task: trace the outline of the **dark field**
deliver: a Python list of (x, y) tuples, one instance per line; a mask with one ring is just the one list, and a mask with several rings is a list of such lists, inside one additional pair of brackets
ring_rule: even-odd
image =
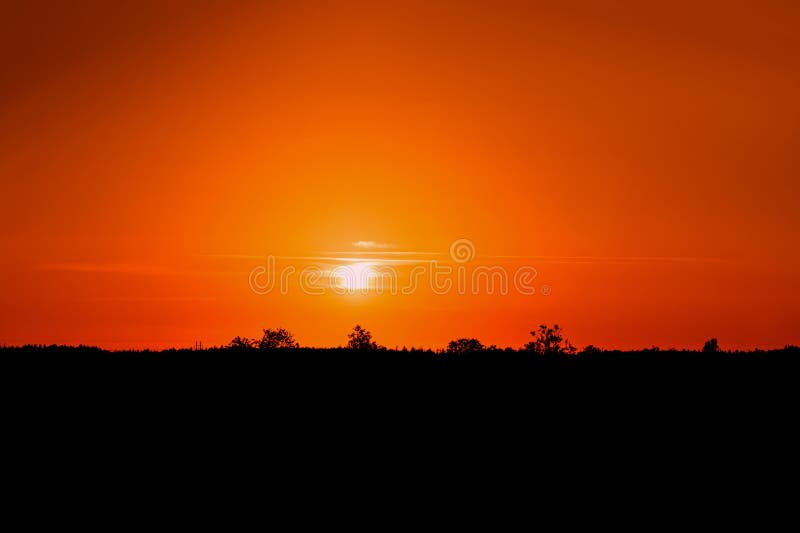
[[(775, 479), (795, 469), (799, 355), (797, 349), (744, 353), (655, 351), (582, 353), (577, 355), (540, 356), (521, 351), (483, 351), (456, 355), (419, 351), (322, 349), (256, 350), (219, 349), (152, 352), (109, 352), (91, 348), (26, 347), (0, 349), (6, 404), (6, 429), (17, 449), (7, 455), (26, 473), (20, 478), (38, 490), (37, 479), (44, 475), (65, 492), (91, 468), (96, 483), (115, 485), (139, 478), (146, 488), (157, 478), (202, 490), (209, 479), (236, 479), (237, 491), (253, 502), (264, 491), (298, 512), (308, 512), (305, 501), (328, 501), (332, 513), (344, 513), (348, 483), (359, 482), (362, 501), (381, 508), (389, 502), (382, 487), (397, 498), (412, 497), (422, 501), (442, 501), (441, 487), (449, 487), (449, 498), (474, 497), (486, 504), (500, 482), (506, 502), (527, 508), (515, 482), (540, 492), (567, 508), (576, 496), (608, 513), (623, 492), (627, 503), (643, 510), (657, 508), (675, 496), (684, 501), (662, 518), (698, 505), (708, 509), (709, 499), (723, 493), (731, 501), (751, 502), (769, 485), (773, 497), (790, 498), (790, 492), (776, 490)], [(169, 484), (154, 489), (170, 499)]]
[(688, 404), (722, 413), (782, 406), (797, 399), (800, 350), (791, 346), (783, 350), (747, 352), (644, 351), (597, 351), (547, 356), (512, 350), (488, 350), (457, 354), (422, 351), (311, 349), (264, 350), (223, 348), (202, 350), (134, 351), (111, 352), (89, 347), (31, 346), (0, 349), (4, 380), (30, 402), (80, 404), (90, 409), (152, 404), (194, 406), (237, 406), (250, 408), (262, 401), (315, 410), (346, 403), (370, 407), (468, 404), (481, 406), (510, 402), (537, 412), (573, 410), (577, 413), (610, 411), (617, 412), (678, 408)]

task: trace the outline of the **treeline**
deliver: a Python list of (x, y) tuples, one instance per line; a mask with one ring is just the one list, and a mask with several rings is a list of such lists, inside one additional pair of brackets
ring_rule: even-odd
[[(606, 351), (591, 344), (579, 351), (564, 335), (563, 329), (557, 324), (552, 327), (542, 324), (530, 332), (532, 340), (524, 345), (521, 350), (540, 355), (571, 355), (599, 353)], [(240, 350), (257, 349), (262, 350), (299, 349), (300, 345), (291, 332), (283, 328), (264, 329), (261, 339), (236, 336), (224, 348)], [(450, 341), (444, 349), (430, 350), (420, 350), (433, 353), (460, 354), (479, 352), (516, 352), (520, 350), (509, 347), (502, 348), (495, 345), (484, 345), (478, 338), (460, 338)], [(388, 348), (375, 342), (371, 332), (357, 324), (347, 336), (346, 348), (359, 351), (384, 351)], [(722, 351), (716, 338), (711, 338), (702, 345), (701, 351), (705, 353), (718, 353)], [(664, 351), (677, 352), (674, 348), (663, 350), (655, 345), (638, 351), (648, 353)], [(798, 350), (796, 346), (786, 345), (783, 350)], [(404, 352), (417, 350), (404, 347), (400, 351)], [(682, 348), (682, 352), (693, 352)], [(754, 352), (762, 352), (758, 349)]]
[(734, 417), (742, 413), (779, 413), (800, 401), (800, 349), (790, 346), (780, 350), (723, 352), (713, 343), (697, 350), (664, 350), (655, 348), (633, 351), (603, 350), (591, 347), (575, 350), (555, 327), (537, 328), (528, 344), (518, 349), (485, 346), (475, 339), (456, 339), (444, 349), (388, 349), (377, 344), (368, 330), (361, 327), (352, 330), (345, 348), (303, 348), (287, 331), (270, 330), (257, 342), (241, 339), (224, 346), (195, 350), (191, 349), (108, 351), (90, 347), (31, 346), (0, 348), (0, 374), (20, 405), (65, 416), (89, 412), (105, 420), (144, 409), (156, 420), (179, 420), (191, 411), (192, 416), (247, 417), (242, 423), (298, 412), (297, 421), (313, 412), (334, 419), (346, 411), (372, 410), (371, 416), (384, 417), (386, 410), (420, 406), (427, 417), (455, 408), (472, 413), (491, 408), (513, 413), (524, 424), (531, 416), (603, 421), (612, 413), (629, 413), (636, 421), (679, 409), (683, 416), (704, 420), (718, 416), (720, 408)]
[(778, 350), (734, 351), (645, 349), (634, 351), (603, 350), (589, 347), (579, 351), (566, 350), (566, 343), (554, 344), (537, 336), (528, 346), (517, 349), (478, 345), (471, 339), (456, 339), (446, 350), (381, 348), (361, 327), (347, 348), (303, 348), (292, 342), (291, 347), (264, 347), (263, 343), (215, 347), (201, 350), (188, 349), (108, 351), (90, 347), (48, 346), (0, 347), (0, 370), (6, 382), (25, 391), (27, 398), (63, 398), (84, 397), (92, 403), (102, 398), (147, 402), (196, 401), (259, 405), (266, 399), (325, 402), (334, 398), (351, 398), (357, 402), (378, 398), (417, 401), (492, 397), (549, 402), (639, 401), (644, 398), (684, 402), (687, 398), (710, 397), (740, 402), (800, 393), (795, 381), (800, 377), (800, 348), (791, 346)]
[[(228, 345), (203, 349), (106, 351), (99, 348), (33, 345), (0, 349), (0, 372), (10, 411), (19, 423), (14, 435), (35, 435), (44, 428), (48, 436), (37, 439), (42, 457), (83, 435), (100, 435), (96, 447), (111, 449), (139, 434), (153, 435), (142, 447), (156, 450), (187, 428), (194, 428), (191, 445), (180, 448), (181, 455), (203, 440), (255, 443), (270, 465), (285, 461), (270, 451), (276, 442), (303, 442), (304, 460), (326, 451), (348, 435), (369, 435), (355, 449), (375, 450), (385, 461), (406, 455), (407, 448), (389, 455), (373, 438), (376, 427), (384, 426), (388, 442), (397, 442), (413, 427), (428, 456), (438, 460), (471, 439), (497, 439), (498, 427), (513, 429), (513, 433), (568, 447), (571, 456), (614, 466), (602, 450), (647, 450), (648, 442), (665, 443), (666, 452), (654, 458), (671, 457), (675, 449), (694, 445), (723, 427), (734, 428), (722, 440), (723, 450), (746, 434), (779, 442), (794, 429), (796, 405), (800, 404), (800, 349), (790, 346), (780, 350), (740, 352), (722, 351), (715, 341), (693, 350), (648, 349), (632, 351), (605, 350), (589, 346), (577, 351), (563, 336), (561, 328), (542, 326), (533, 330), (529, 343), (516, 349), (487, 346), (472, 338), (455, 339), (440, 350), (390, 349), (380, 346), (363, 326), (352, 329), (343, 348), (304, 348), (284, 329), (266, 329), (258, 340), (238, 337)], [(443, 447), (440, 439), (455, 422), (471, 431)], [(551, 457), (530, 452), (534, 464), (547, 464)], [(109, 438), (109, 428), (118, 428), (118, 437)], [(499, 450), (515, 440), (501, 440)]]
[[(520, 348), (500, 347), (493, 345), (486, 345), (476, 338), (460, 338), (450, 341), (444, 349), (405, 348), (392, 350), (374, 341), (372, 333), (358, 324), (347, 335), (347, 342), (344, 347), (326, 348), (302, 347), (291, 332), (285, 328), (263, 329), (261, 338), (236, 336), (227, 345), (202, 348), (195, 347), (189, 351), (249, 351), (253, 350), (266, 351), (309, 350), (339, 350), (343, 349), (361, 352), (384, 352), (389, 351), (407, 353), (451, 354), (488, 353), (512, 353), (523, 352), (544, 356), (583, 356), (604, 353), (640, 353), (644, 354), (665, 353), (695, 353), (695, 350), (669, 348), (663, 349), (657, 346), (627, 351), (607, 350), (589, 344), (579, 351), (564, 335), (563, 329), (556, 323), (552, 328), (543, 323), (529, 333), (533, 339)], [(699, 351), (708, 354), (726, 353), (731, 354), (760, 354), (773, 352), (790, 353), (800, 352), (800, 347), (787, 344), (783, 349), (743, 351), (735, 350), (723, 351), (716, 338), (711, 338), (703, 344)], [(77, 346), (34, 344), (20, 347), (1, 345), (0, 350), (53, 350), (100, 354), (107, 351), (98, 347), (82, 345)], [(150, 353), (154, 350), (121, 350), (116, 353)], [(172, 349), (154, 351), (162, 353), (187, 351), (187, 349), (171, 348)]]

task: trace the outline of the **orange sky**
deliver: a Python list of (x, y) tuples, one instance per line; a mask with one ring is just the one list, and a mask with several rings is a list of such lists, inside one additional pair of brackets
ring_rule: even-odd
[[(695, 347), (715, 335), (723, 348), (775, 347), (800, 342), (800, 275), (798, 181), (800, 162), (800, 10), (795, 2), (584, 2), (297, 2), (141, 2), (123, 8), (108, 2), (4, 2), (0, 10), (0, 247), (0, 343), (85, 343), (111, 348), (223, 344), (236, 335), (256, 336), (262, 327), (286, 326), (303, 345), (338, 346), (356, 321), (371, 329), (381, 344), (438, 347), (457, 336), (474, 336), (489, 344), (521, 346), (535, 324), (558, 322), (577, 345)], [(271, 253), (281, 266), (336, 265), (329, 257), (407, 258), (448, 260), (450, 242), (471, 239), (478, 254), (467, 266), (498, 265), (512, 272), (521, 264), (535, 266), (537, 294), (435, 294), (423, 288), (411, 295), (361, 295), (253, 294), (247, 275)], [(357, 249), (358, 240), (391, 244), (388, 248)]]

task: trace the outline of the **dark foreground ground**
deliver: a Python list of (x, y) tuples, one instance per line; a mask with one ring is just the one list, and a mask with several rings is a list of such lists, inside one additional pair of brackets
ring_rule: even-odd
[(522, 351), (488, 351), (460, 354), (388, 350), (357, 352), (344, 349), (302, 349), (271, 351), (229, 349), (107, 352), (93, 347), (47, 347), (0, 348), (0, 365), (7, 390), (14, 388), (17, 405), (55, 409), (81, 408), (82, 412), (150, 411), (156, 417), (173, 408), (187, 418), (202, 413), (210, 417), (220, 410), (233, 417), (253, 411), (297, 412), (320, 414), (339, 409), (393, 412), (419, 408), (425, 413), (470, 410), (476, 412), (500, 408), (535, 416), (559, 416), (567, 414), (583, 418), (631, 416), (649, 417), (682, 412), (711, 420), (718, 416), (767, 417), (795, 404), (800, 394), (800, 351), (796, 348), (772, 351), (717, 353), (648, 350), (631, 352), (606, 351), (568, 355), (541, 356)]
[[(712, 353), (663, 351), (607, 352), (547, 357), (512, 351), (448, 355), (429, 352), (354, 352), (342, 349), (303, 349), (270, 352), (226, 350), (143, 352), (108, 352), (93, 348), (29, 347), (0, 349), (5, 406), (4, 426), (6, 466), (21, 468), (18, 493), (52, 487), (59, 494), (73, 494), (87, 480), (113, 502), (119, 485), (173, 502), (175, 484), (209, 495), (235, 491), (237, 501), (279, 502), (298, 517), (315, 515), (367, 517), (365, 509), (384, 509), (381, 520), (396, 521), (431, 504), (441, 510), (445, 498), (478, 502), (472, 510), (459, 507), (457, 516), (469, 517), (493, 498), (526, 514), (541, 495), (556, 503), (562, 521), (579, 516), (635, 521), (635, 512), (648, 512), (648, 523), (680, 525), (695, 508), (736, 518), (761, 497), (774, 508), (790, 508), (795, 491), (781, 488), (797, 476), (800, 355), (796, 349), (749, 353)], [(764, 513), (753, 511), (751, 524), (764, 524)], [(490, 514), (487, 528), (504, 515)]]

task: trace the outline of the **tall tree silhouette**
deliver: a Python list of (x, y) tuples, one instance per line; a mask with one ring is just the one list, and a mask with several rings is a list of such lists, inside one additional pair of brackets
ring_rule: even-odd
[(281, 328), (274, 330), (268, 328), (263, 330), (263, 336), (258, 345), (259, 349), (263, 350), (278, 349), (290, 349), (299, 348), (299, 344), (288, 330)]
[(538, 329), (530, 332), (535, 339), (524, 346), (528, 350), (541, 355), (548, 355), (567, 354), (572, 355), (576, 353), (576, 349), (569, 341), (564, 339), (562, 330), (557, 323), (552, 329), (543, 323)]
[(367, 330), (358, 325), (356, 325), (351, 333), (348, 334), (348, 341), (347, 348), (355, 350), (376, 350), (380, 348), (376, 343), (372, 341), (372, 334)]

